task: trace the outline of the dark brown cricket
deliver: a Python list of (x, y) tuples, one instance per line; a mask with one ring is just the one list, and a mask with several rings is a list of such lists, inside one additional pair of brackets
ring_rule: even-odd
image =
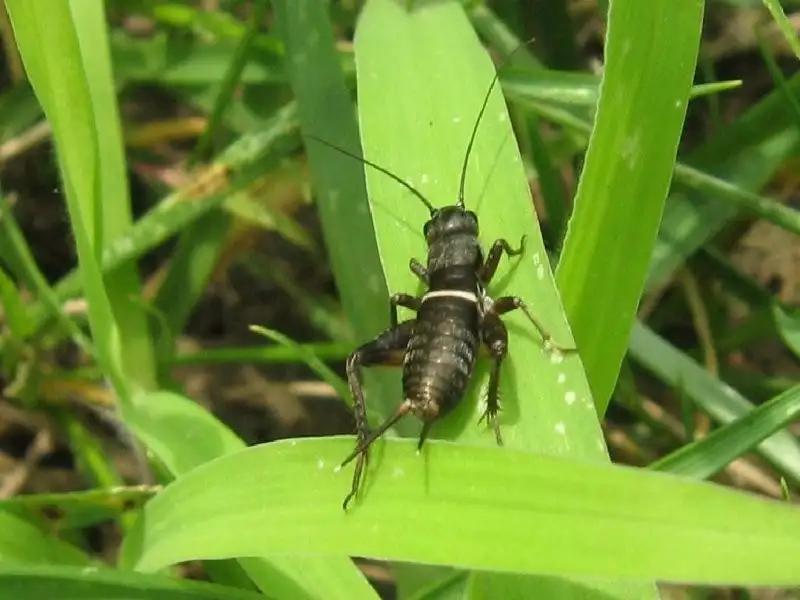
[[(397, 292), (390, 297), (390, 327), (375, 338), (356, 349), (347, 359), (346, 368), (349, 386), (354, 399), (358, 443), (341, 467), (357, 459), (351, 490), (343, 502), (344, 510), (359, 492), (372, 443), (405, 415), (412, 413), (424, 423), (417, 446), (421, 449), (433, 423), (453, 409), (462, 400), (474, 370), (479, 344), (486, 345), (493, 361), (484, 416), (493, 428), (498, 444), (503, 445), (498, 421), (500, 369), (508, 349), (508, 333), (500, 315), (521, 308), (548, 346), (565, 351), (570, 350), (552, 342), (550, 336), (519, 297), (509, 296), (493, 299), (485, 291), (496, 271), (503, 252), (510, 257), (524, 254), (525, 236), (515, 249), (504, 239), (495, 240), (485, 258), (479, 240), (478, 215), (465, 209), (464, 192), (467, 166), (478, 128), (497, 78), (496, 73), (490, 85), (473, 128), (463, 161), (457, 205), (437, 208), (415, 188), (387, 169), (314, 136), (307, 136), (385, 174), (413, 193), (429, 209), (430, 217), (423, 229), (428, 248), (427, 266), (411, 258), (410, 269), (428, 288), (421, 297)], [(393, 416), (373, 431), (368, 423), (360, 368), (371, 366), (402, 366), (403, 401)], [(397, 309), (400, 305), (417, 312), (417, 318), (398, 323)]]

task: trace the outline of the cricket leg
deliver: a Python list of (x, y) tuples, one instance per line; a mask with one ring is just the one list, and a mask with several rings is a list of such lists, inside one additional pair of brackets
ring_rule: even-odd
[(496, 240), (492, 245), (483, 264), (478, 271), (479, 280), (485, 285), (489, 285), (495, 274), (501, 257), (504, 251), (508, 257), (518, 256), (524, 253), (526, 242), (526, 236), (522, 235), (520, 245), (516, 250), (511, 247), (507, 240), (503, 239)]
[(416, 321), (409, 320), (387, 330), (371, 341), (366, 343), (353, 352), (346, 361), (346, 370), (349, 387), (354, 400), (354, 409), (358, 442), (356, 448), (341, 464), (340, 468), (357, 458), (351, 490), (343, 502), (343, 507), (346, 511), (349, 502), (357, 495), (362, 483), (369, 457), (369, 448), (372, 442), (409, 411), (410, 407), (403, 403), (396, 414), (373, 433), (370, 429), (367, 418), (366, 405), (361, 374), (361, 367), (382, 366), (400, 366), (408, 343), (413, 333)]
[(430, 284), (428, 272), (425, 266), (423, 266), (417, 259), (411, 258), (409, 265), (410, 269), (427, 287)]
[(417, 312), (421, 304), (421, 298), (405, 293), (395, 293), (390, 298), (390, 327), (396, 327), (398, 323), (398, 307), (400, 306), (408, 308)]
[(550, 334), (532, 313), (527, 305), (520, 297), (512, 296), (505, 296), (495, 300), (492, 305), (491, 312), (496, 315), (500, 315), (519, 309), (523, 311), (527, 317), (536, 328), (541, 336), (546, 347), (558, 350), (562, 352), (571, 352), (577, 350), (573, 347), (567, 347), (554, 342)]
[(499, 404), (499, 382), (501, 366), (507, 354), (508, 342), (508, 333), (505, 325), (497, 314), (489, 312), (484, 317), (481, 327), (481, 339), (489, 351), (493, 361), (490, 376), (485, 410), (479, 422), (485, 420), (493, 428), (498, 446), (503, 444), (498, 420)]

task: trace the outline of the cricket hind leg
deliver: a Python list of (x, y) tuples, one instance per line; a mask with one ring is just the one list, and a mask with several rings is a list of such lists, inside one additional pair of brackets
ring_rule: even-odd
[(357, 495), (362, 485), (369, 458), (369, 449), (372, 443), (399, 419), (410, 411), (410, 406), (405, 402), (399, 407), (398, 412), (372, 433), (367, 418), (366, 405), (361, 374), (361, 367), (382, 366), (400, 366), (408, 343), (413, 333), (416, 321), (409, 320), (387, 330), (371, 341), (366, 343), (353, 352), (346, 361), (346, 370), (349, 387), (354, 400), (354, 411), (356, 423), (357, 445), (354, 451), (341, 463), (340, 468), (356, 459), (354, 476), (350, 492), (343, 501), (343, 508), (346, 510), (351, 500)]
[(500, 409), (499, 400), (499, 382), (501, 366), (507, 354), (508, 344), (508, 334), (506, 326), (497, 314), (490, 312), (485, 315), (481, 325), (481, 339), (491, 354), (492, 362), (485, 410), (479, 422), (485, 421), (493, 428), (498, 446), (503, 444), (498, 417)]

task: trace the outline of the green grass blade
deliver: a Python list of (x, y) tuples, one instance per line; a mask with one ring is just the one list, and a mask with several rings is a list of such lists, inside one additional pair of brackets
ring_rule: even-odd
[(151, 600), (155, 598), (162, 600), (263, 600), (266, 596), (213, 584), (157, 575), (145, 575), (118, 570), (59, 567), (17, 567), (3, 564), (0, 568), (0, 589), (16, 600), (39, 600), (45, 598), (96, 600), (123, 599), (128, 600)]
[(275, 364), (301, 362), (305, 353), (313, 355), (323, 361), (343, 361), (350, 351), (350, 345), (337, 342), (316, 342), (318, 343), (299, 344), (297, 349), (281, 345), (255, 348), (247, 347), (234, 347), (210, 349), (206, 349), (186, 354), (181, 354), (170, 358), (168, 362), (169, 366), (187, 365), (234, 363), (252, 363)]
[(84, 566), (90, 564), (91, 559), (79, 549), (56, 538), (17, 516), (0, 509), (0, 564), (53, 564)]
[(126, 512), (137, 509), (156, 494), (160, 486), (144, 486), (120, 487), (65, 493), (19, 495), (0, 502), (0, 510), (15, 514), (35, 523), (56, 527), (61, 531), (86, 527), (105, 521), (113, 520)]
[(795, 386), (782, 394), (755, 408), (744, 416), (723, 427), (715, 430), (701, 440), (685, 446), (650, 465), (653, 469), (696, 478), (708, 478), (715, 474), (732, 461), (745, 453), (768, 437), (796, 420), (800, 414), (800, 386)]
[[(364, 156), (411, 182), (438, 207), (456, 203), (460, 171), (470, 132), (494, 71), (459, 5), (445, 2), (407, 14), (390, 0), (374, 0), (365, 7), (356, 36), (356, 54), (359, 77), (359, 108)], [(548, 267), (523, 169), (501, 94), (495, 88), (477, 137), (466, 181), (466, 206), (479, 215), (483, 246), (503, 237), (516, 246), (524, 233), (528, 236), (526, 255), (519, 259), (504, 259), (491, 291), (495, 297), (516, 293), (526, 300), (557, 342), (569, 345), (568, 334)], [(590, 401), (578, 360), (568, 356), (561, 361), (542, 348), (541, 339), (522, 315), (508, 315), (510, 333), (509, 354), (505, 376), (501, 378), (504, 437), (509, 445), (551, 452), (569, 452), (597, 459), (603, 456), (596, 419), (586, 407)], [(404, 188), (380, 172), (367, 168), (367, 180), (381, 256), (391, 292), (416, 291), (421, 285), (407, 267), (410, 257), (426, 258), (422, 226), (429, 216), (424, 206)], [(465, 407), (432, 431), (434, 435), (457, 436), (495, 444), (492, 432), (476, 425), (482, 410), (479, 400), (488, 377), (484, 362)], [(403, 89), (403, 94), (386, 94), (386, 89)]]
[(769, 10), (779, 29), (797, 58), (800, 59), (800, 44), (795, 27), (787, 17), (779, 0), (763, 0), (764, 6)]
[[(173, 474), (182, 475), (206, 462), (242, 449), (246, 446), (237, 436), (198, 404), (184, 397), (164, 391), (150, 393), (149, 397), (139, 400), (136, 404), (149, 407), (147, 411), (139, 410), (126, 415), (126, 420), (145, 443), (166, 465)], [(309, 600), (318, 598), (346, 600), (352, 598), (374, 599), (374, 594), (371, 587), (347, 557), (305, 556), (251, 558), (239, 562), (250, 578), (264, 590), (280, 595), (279, 590), (287, 597)], [(135, 536), (128, 536), (125, 541), (127, 552), (121, 555), (122, 565), (130, 564), (138, 559), (139, 552), (146, 551), (147, 546), (141, 546)], [(340, 590), (338, 596), (332, 595), (334, 590)], [(257, 554), (241, 556), (263, 556)]]
[[(377, 251), (370, 206), (367, 202), (363, 168), (359, 163), (315, 141), (306, 139), (306, 147), (315, 187), (315, 193), (327, 249), (344, 310), (350, 320), (356, 338), (359, 342), (370, 338), (388, 324), (387, 289)], [(322, 4), (308, 5), (291, 0), (279, 0), (274, 3), (277, 19), (277, 27), (286, 48), (288, 73), (298, 105), (298, 113), (304, 134), (313, 135), (351, 151), (359, 149), (358, 133), (353, 106), (336, 49), (327, 8)], [(366, 379), (366, 387), (381, 400), (377, 403), (388, 413), (394, 402), (397, 378), (389, 374), (370, 373)]]
[(349, 400), (350, 396), (347, 384), (334, 372), (309, 348), (295, 342), (286, 336), (277, 331), (257, 326), (252, 326), (251, 330), (262, 335), (279, 344), (291, 350), (296, 357), (303, 362), (323, 381), (327, 383), (344, 399)]
[(642, 3), (637, 0), (619, 0), (611, 4), (602, 88), (595, 124), (556, 276), (600, 414), (604, 413), (611, 396), (627, 346), (628, 337), (644, 284), (674, 166), (698, 52), (704, 4), (696, 0), (661, 0)]
[[(645, 326), (637, 322), (634, 327), (630, 341), (630, 351), (633, 359), (648, 370), (673, 387), (681, 390), (717, 422), (729, 423), (742, 418), (754, 409), (753, 405), (734, 389), (722, 383), (685, 354), (672, 346)], [(783, 474), (795, 483), (800, 482), (800, 443), (787, 431), (778, 431), (758, 445), (757, 451)]]
[[(333, 468), (351, 445), (350, 438), (289, 440), (253, 447), (203, 466), (176, 482), (145, 506), (139, 539), (144, 549), (136, 569), (149, 572), (180, 561), (276, 553), (344, 554), (467, 568), (530, 573), (754, 585), (796, 585), (800, 580), (800, 512), (796, 507), (718, 486), (649, 471), (533, 454), (525, 451), (433, 441), (419, 457), (413, 440), (385, 440), (375, 457), (382, 467), (371, 483), (370, 501), (345, 514), (340, 502), (350, 484), (348, 475)], [(269, 476), (252, 477), (269, 464)], [(408, 506), (425, 506), (425, 510), (408, 511)], [(753, 556), (769, 556), (770, 560), (753, 560)], [(428, 540), (436, 531), (437, 544)]]

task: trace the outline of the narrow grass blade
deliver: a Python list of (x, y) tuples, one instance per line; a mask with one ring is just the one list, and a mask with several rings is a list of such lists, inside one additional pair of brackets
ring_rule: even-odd
[[(349, 439), (286, 440), (252, 448), (203, 466), (170, 486), (146, 506), (139, 539), (144, 549), (136, 569), (149, 572), (181, 561), (275, 553), (345, 554), (421, 563), (510, 572), (743, 585), (796, 585), (800, 580), (800, 512), (796, 507), (718, 486), (648, 471), (533, 454), (529, 452), (432, 441), (421, 457), (414, 454), (414, 440), (386, 440), (377, 458), (382, 467), (371, 484), (370, 502), (344, 514), (340, 504), (350, 478), (333, 468), (351, 443)], [(270, 465), (269, 477), (253, 477), (264, 465)], [(438, 543), (430, 544), (428, 536), (435, 530)], [(408, 506), (425, 506), (425, 510), (408, 511)], [(770, 560), (753, 560), (753, 556), (769, 556)]]
[(94, 568), (45, 567), (41, 566), (21, 567), (3, 564), (0, 568), (0, 589), (16, 600), (39, 600), (45, 598), (96, 600), (122, 599), (129, 600), (151, 600), (155, 598), (162, 600), (265, 600), (263, 595), (207, 583), (156, 575), (145, 575), (118, 570)]
[(122, 514), (139, 508), (160, 490), (160, 486), (135, 486), (65, 493), (19, 495), (0, 502), (0, 510), (12, 513), (43, 526), (48, 525), (61, 531), (85, 527), (117, 518)]
[[(716, 421), (722, 423), (729, 423), (742, 418), (754, 409), (753, 405), (734, 389), (722, 383), (685, 354), (672, 346), (645, 326), (638, 323), (634, 326), (630, 342), (630, 351), (633, 359), (648, 370), (673, 387), (681, 390)], [(778, 431), (757, 446), (757, 451), (795, 484), (800, 483), (800, 443), (787, 431)]]
[(557, 272), (557, 279), (600, 414), (604, 413), (611, 396), (627, 346), (628, 337), (643, 288), (674, 166), (692, 81), (702, 27), (703, 3), (697, 0), (660, 0), (642, 3), (637, 0), (619, 0), (611, 4), (603, 80), (595, 124)]
[(711, 477), (732, 461), (745, 453), (768, 437), (796, 420), (800, 414), (800, 386), (795, 386), (789, 390), (754, 409), (742, 417), (725, 426), (712, 431), (706, 438), (685, 446), (650, 465), (652, 469), (703, 479)]
[(350, 394), (347, 385), (340, 377), (321, 361), (319, 357), (310, 349), (299, 344), (277, 331), (257, 326), (252, 326), (251, 330), (264, 336), (292, 351), (295, 356), (304, 363), (323, 381), (327, 383), (344, 399), (349, 399)]

